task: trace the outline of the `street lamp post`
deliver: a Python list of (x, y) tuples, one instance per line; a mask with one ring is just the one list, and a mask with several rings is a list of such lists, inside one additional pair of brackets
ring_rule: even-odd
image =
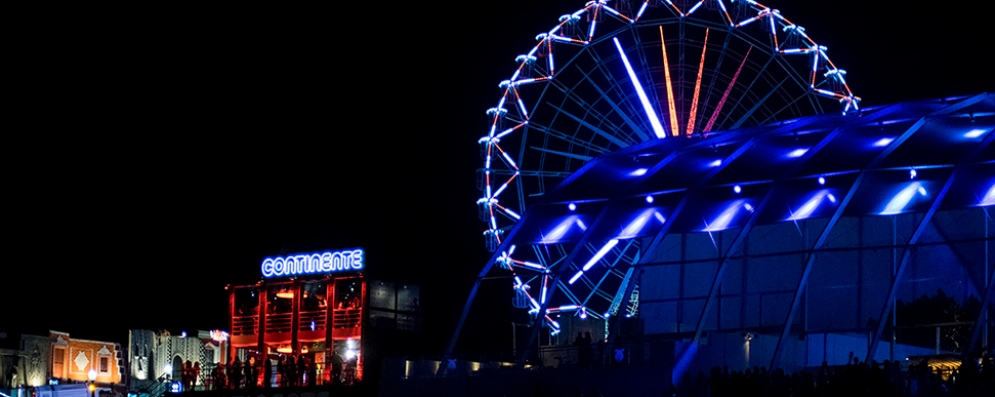
[(90, 392), (90, 397), (95, 397), (95, 393), (96, 387), (95, 383), (97, 376), (97, 371), (93, 368), (91, 368), (88, 372), (88, 377), (89, 381), (88, 388)]

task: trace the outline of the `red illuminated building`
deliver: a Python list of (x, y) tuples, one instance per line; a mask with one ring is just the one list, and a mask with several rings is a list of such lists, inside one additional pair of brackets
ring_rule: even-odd
[(230, 339), (231, 347), (229, 360), (234, 361), (237, 356), (243, 361), (262, 362), (263, 357), (274, 361), (290, 357), (296, 361), (305, 360), (313, 367), (313, 380), (308, 384), (319, 384), (338, 381), (347, 385), (363, 379), (363, 330), (366, 317), (367, 283), (363, 276), (364, 252), (359, 249), (265, 258), (262, 265), (263, 280), (253, 285), (229, 286)]

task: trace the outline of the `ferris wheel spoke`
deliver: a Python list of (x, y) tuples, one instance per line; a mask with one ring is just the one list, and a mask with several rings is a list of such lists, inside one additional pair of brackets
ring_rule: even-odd
[(614, 43), (624, 64), (630, 80), (642, 105), (644, 113), (650, 123), (655, 134), (659, 138), (663, 138), (667, 136), (664, 128), (645, 92), (639, 80), (620, 43), (617, 38), (613, 38)]
[[(634, 134), (638, 136), (642, 142), (650, 140), (650, 138), (648, 134), (628, 116), (629, 112), (624, 112), (615, 101), (612, 100), (603, 89), (598, 86), (590, 77), (590, 75), (582, 70), (578, 67), (579, 71), (583, 77), (599, 94), (601, 99), (605, 101), (623, 120), (630, 128)], [(599, 68), (598, 69), (604, 73), (603, 69)]]
[(744, 122), (752, 117), (753, 113), (757, 111), (760, 107), (764, 105), (767, 100), (775, 93), (776, 93), (786, 80), (783, 80), (780, 82), (762, 98), (754, 104), (754, 106), (747, 111), (730, 129), (738, 129)]
[(805, 93), (799, 95), (794, 97), (791, 101), (787, 101), (785, 105), (773, 112), (765, 119), (760, 121), (760, 124), (765, 124), (776, 121), (783, 112), (788, 112), (790, 109), (795, 108), (797, 103), (802, 100), (807, 100), (812, 103), (813, 95)]
[[(719, 52), (715, 68), (715, 73), (710, 80), (708, 87), (705, 91), (705, 98), (702, 103), (706, 105), (711, 104), (716, 85), (719, 84), (720, 77), (725, 77), (724, 73), (720, 73), (727, 54), (729, 51), (729, 45), (732, 38), (732, 34), (726, 34), (720, 51)], [(702, 133), (705, 133), (708, 126), (707, 122), (701, 130)], [(703, 108), (702, 112), (703, 121), (707, 110)], [(710, 116), (708, 120), (712, 120)]]
[[(595, 99), (593, 103), (589, 103), (577, 95), (575, 90), (554, 82), (552, 86), (558, 89), (564, 94), (565, 98), (571, 100), (574, 104), (583, 108), (589, 113), (586, 118), (596, 120), (608, 126), (611, 131), (620, 131), (621, 127), (612, 123), (608, 115), (602, 114), (594, 109), (594, 105), (600, 100), (604, 100), (615, 109), (615, 104), (606, 96), (602, 96)], [(606, 133), (603, 128), (595, 126), (551, 103), (547, 105), (575, 121), (582, 124), (590, 125), (590, 129), (603, 137), (616, 144), (619, 148), (623, 148), (639, 142), (640, 141), (632, 141), (630, 134), (621, 134), (617, 132), (614, 134)], [(625, 117), (623, 113), (619, 115)], [(625, 141), (621, 138), (627, 138)]]
[(584, 161), (588, 161), (592, 159), (592, 156), (588, 156), (566, 152), (536, 147), (529, 147), (535, 150), (546, 153), (559, 155), (564, 157), (576, 159)]
[(551, 104), (550, 106), (578, 123), (582, 126), (587, 128), (618, 146), (621, 148), (628, 147), (630, 144), (617, 138), (612, 134), (596, 126), (591, 124), (561, 108)]
[(571, 172), (560, 171), (560, 172), (555, 171), (533, 170), (522, 170), (518, 171), (508, 170), (492, 170), (492, 175), (508, 176), (518, 174), (522, 177), (534, 177), (557, 178), (565, 178), (572, 174)]
[[(601, 154), (609, 152), (606, 148), (596, 146), (587, 141), (581, 140), (574, 136), (557, 131), (543, 125), (532, 123), (529, 128), (534, 128), (547, 135), (548, 137), (560, 140), (571, 145), (575, 145), (588, 151), (589, 152), (593, 152), (597, 154)], [(587, 156), (588, 160), (594, 156)]]
[[(726, 126), (728, 121), (740, 108), (747, 96), (751, 95), (754, 85), (763, 77), (763, 73), (767, 68), (768, 66), (774, 59), (769, 57), (762, 67), (758, 71), (751, 81), (746, 85), (728, 113), (726, 114), (721, 125)], [(731, 126), (723, 127), (726, 129), (734, 129), (739, 127), (737, 126), (746, 120), (741, 118), (738, 123)]]

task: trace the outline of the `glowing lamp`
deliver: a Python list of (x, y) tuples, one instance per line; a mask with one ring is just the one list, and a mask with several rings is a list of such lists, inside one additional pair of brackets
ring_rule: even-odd
[(290, 291), (284, 289), (276, 293), (276, 297), (278, 298), (287, 299), (291, 299), (294, 297), (294, 293)]
[(805, 149), (799, 148), (801, 149), (796, 149), (788, 153), (787, 156), (791, 158), (796, 158), (800, 157), (805, 154), (808, 150), (809, 149)]
[(97, 376), (97, 371), (93, 368), (91, 368), (88, 372), (88, 378), (90, 382), (94, 382), (96, 380)]
[(881, 138), (873, 144), (873, 146), (878, 147), (884, 147), (890, 144), (894, 139), (895, 138)]
[(983, 135), (986, 131), (982, 129), (974, 129), (964, 134), (965, 138), (977, 138)]
[(227, 340), (228, 338), (228, 334), (226, 331), (220, 330), (211, 330), (210, 333), (210, 337), (214, 340), (219, 342), (223, 342)]

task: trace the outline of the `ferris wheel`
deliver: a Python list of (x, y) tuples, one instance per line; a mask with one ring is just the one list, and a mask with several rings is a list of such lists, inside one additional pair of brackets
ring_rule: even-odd
[[(594, 157), (644, 142), (659, 139), (702, 139), (711, 133), (759, 125), (821, 113), (858, 111), (859, 98), (850, 91), (843, 71), (828, 58), (828, 49), (814, 41), (803, 28), (784, 17), (780, 11), (749, 0), (596, 0), (571, 13), (560, 16), (551, 29), (536, 36), (536, 45), (516, 57), (509, 79), (499, 82), (500, 95), (495, 106), (487, 110), (489, 127), (479, 142), (484, 164), (478, 171), (478, 187), (483, 194), (477, 202), (479, 216), (486, 226), (484, 237), (488, 250), (496, 253), (498, 267), (514, 276), (514, 288), (523, 308), (536, 312), (539, 300), (560, 299), (544, 317), (557, 330), (548, 313), (568, 311), (581, 316), (605, 317), (621, 311), (630, 297), (622, 295), (629, 275), (618, 273), (593, 284), (562, 282), (557, 297), (546, 296), (553, 268), (563, 265), (567, 250), (553, 243), (528, 250), (502, 246), (504, 238), (528, 208)], [(601, 261), (633, 261), (638, 258), (639, 240), (629, 239), (591, 248), (591, 264)]]

